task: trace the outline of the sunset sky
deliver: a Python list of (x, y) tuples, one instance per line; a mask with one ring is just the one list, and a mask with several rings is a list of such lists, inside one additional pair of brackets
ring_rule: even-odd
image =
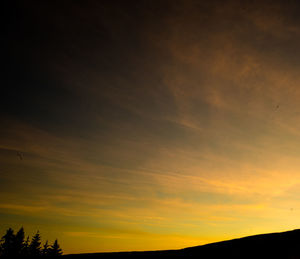
[(57, 237), (65, 253), (142, 250), (174, 249), (255, 234), (300, 228), (300, 1), (250, 1), (138, 0), (38, 1), (31, 0), (6, 7), (7, 17), (3, 34), (5, 70), (1, 79), (0, 144), (0, 224), (1, 237), (9, 226), (17, 230), (22, 226), (30, 236), (39, 230), (43, 238), (51, 242)]

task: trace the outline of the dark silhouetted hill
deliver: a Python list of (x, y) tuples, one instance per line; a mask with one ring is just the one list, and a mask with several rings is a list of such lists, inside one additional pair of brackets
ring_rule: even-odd
[(105, 258), (153, 258), (157, 259), (162, 258), (199, 258), (203, 259), (220, 258), (231, 258), (229, 259), (237, 258), (241, 259), (246, 258), (246, 259), (251, 258), (255, 259), (259, 258), (270, 259), (276, 258), (289, 259), (294, 258), (292, 259), (300, 258), (300, 230), (294, 230), (280, 233), (263, 234), (225, 241), (199, 246), (186, 248), (178, 250), (149, 251), (141, 252), (126, 252), (104, 253), (85, 254), (65, 255), (66, 259), (79, 258)]

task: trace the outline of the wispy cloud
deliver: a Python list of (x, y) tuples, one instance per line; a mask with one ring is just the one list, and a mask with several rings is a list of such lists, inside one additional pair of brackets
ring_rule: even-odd
[[(21, 43), (17, 53), (28, 53), (29, 64), (18, 64), (24, 71), (14, 76), (12, 81), (18, 91), (8, 90), (10, 96), (1, 115), (0, 144), (0, 218), (8, 225), (10, 220), (16, 225), (23, 218), (30, 229), (36, 221), (47, 231), (54, 225), (53, 218), (60, 224), (68, 251), (73, 251), (72, 242), (77, 243), (79, 251), (98, 250), (156, 249), (169, 248), (166, 239), (176, 248), (236, 236), (282, 229), (297, 226), (299, 205), (297, 188), (300, 183), (298, 155), (300, 100), (298, 49), (300, 38), (297, 2), (268, 4), (264, 1), (241, 2), (237, 1), (216, 2), (174, 1), (143, 3), (132, 9), (122, 5), (91, 2), (84, 6), (73, 4), (67, 15), (53, 4), (38, 7), (34, 15), (43, 28), (28, 26), (51, 40), (37, 46), (38, 41), (28, 38), (25, 52)], [(46, 9), (53, 10), (57, 15), (43, 15)], [(80, 242), (86, 238), (93, 241), (80, 247)], [(51, 37), (51, 31), (57, 31), (56, 37)], [(118, 239), (118, 245), (110, 240)]]

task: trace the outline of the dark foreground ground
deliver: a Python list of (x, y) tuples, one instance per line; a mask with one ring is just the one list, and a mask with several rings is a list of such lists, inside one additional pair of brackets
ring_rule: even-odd
[(296, 258), (300, 258), (300, 229), (286, 232), (258, 235), (225, 241), (199, 246), (175, 250), (156, 251), (134, 252), (103, 253), (85, 254), (64, 255), (65, 259), (98, 258), (153, 258), (157, 259), (162, 258), (203, 258), (207, 259), (216, 258), (237, 258), (241, 259), (246, 258), (280, 258), (285, 259)]

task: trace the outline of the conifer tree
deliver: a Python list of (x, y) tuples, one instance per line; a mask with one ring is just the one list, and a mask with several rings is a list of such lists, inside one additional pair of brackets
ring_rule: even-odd
[(30, 256), (39, 256), (41, 253), (41, 238), (39, 232), (39, 230), (33, 237), (31, 242), (29, 246), (29, 252)]
[(24, 245), (24, 235), (25, 237), (24, 229), (22, 226), (15, 236), (14, 245), (13, 244), (14, 248), (13, 248), (14, 250), (14, 254), (18, 254), (18, 255), (22, 254), (22, 252)]
[(9, 228), (6, 232), (6, 233), (2, 238), (2, 246), (1, 244), (2, 250), (2, 255), (5, 256), (9, 256), (13, 254), (14, 252), (14, 245), (15, 237), (13, 229)]
[(59, 245), (57, 239), (56, 239), (53, 244), (50, 248), (49, 251), (49, 255), (52, 256), (58, 256), (62, 255), (62, 250)]
[(43, 256), (47, 256), (49, 252), (49, 249), (48, 240), (47, 240), (44, 245), (42, 250), (42, 254)]
[(3, 256), (3, 239), (1, 239), (0, 242), (0, 257)]
[(4, 235), (0, 241), (0, 257), (3, 258), (29, 258), (42, 257), (49, 256), (54, 257), (62, 255), (62, 250), (59, 245), (57, 239), (54, 242), (49, 248), (48, 241), (44, 242), (43, 248), (41, 248), (41, 237), (39, 231), (33, 236), (30, 243), (29, 235), (25, 242), (24, 239), (25, 234), (22, 226), (19, 231), (15, 235), (13, 229), (9, 228)]
[(22, 255), (27, 256), (29, 255), (29, 252), (30, 240), (28, 235), (27, 238), (25, 242), (24, 243), (22, 251)]

